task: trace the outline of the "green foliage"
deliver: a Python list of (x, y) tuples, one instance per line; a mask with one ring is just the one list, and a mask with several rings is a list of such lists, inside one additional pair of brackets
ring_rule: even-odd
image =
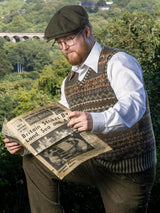
[(21, 31), (30, 32), (44, 32), (46, 26), (56, 9), (69, 3), (70, 4), (76, 4), (80, 3), (80, 1), (70, 0), (65, 1), (49, 0), (43, 1), (45, 0), (29, 0), (25, 1), (19, 0), (14, 0), (12, 1), (4, 1), (0, 2), (0, 17), (2, 17), (2, 19), (0, 23), (2, 22), (2, 24), (0, 24), (0, 31), (3, 32), (23, 32)]
[(7, 56), (3, 50), (1, 50), (0, 53), (0, 63), (1, 61), (0, 66), (0, 78), (1, 78), (6, 74), (10, 73), (12, 71), (13, 67), (9, 60), (8, 60)]
[[(133, 0), (135, 1), (129, 0), (120, 0), (122, 1), (116, 0), (113, 1), (117, 6), (118, 7), (122, 9), (122, 13), (126, 11), (131, 12), (129, 13), (137, 12), (142, 11), (140, 12), (145, 12), (151, 15), (154, 15), (156, 10), (159, 10), (160, 8), (160, 4), (159, 0), (150, 1), (148, 0)], [(112, 11), (112, 8), (111, 9)]]
[(38, 89), (43, 91), (50, 96), (54, 97), (54, 100), (56, 100), (60, 98), (60, 93), (61, 85), (63, 80), (69, 72), (71, 68), (71, 67), (69, 64), (59, 51), (56, 51), (56, 55), (55, 59), (51, 65), (45, 66), (40, 76), (40, 78), (38, 82)]
[(100, 195), (99, 191), (94, 187), (77, 184), (65, 182), (61, 182), (60, 185), (61, 194), (60, 199), (61, 197), (61, 202), (64, 208), (66, 213), (105, 213), (102, 201)]
[[(37, 71), (27, 72), (24, 71), (20, 73), (14, 72), (15, 73), (6, 74), (1, 80), (1, 82), (13, 82), (18, 81), (20, 83), (22, 87), (26, 87), (24, 86), (25, 82), (25, 79), (29, 84), (29, 80), (37, 80), (35, 79), (39, 78), (39, 73)], [(27, 86), (29, 86), (28, 84)]]
[[(160, 24), (159, 20), (160, 10), (160, 4), (159, 0), (152, 1), (146, 0), (138, 0), (134, 1), (128, 0), (119, 1), (115, 0), (109, 11), (95, 11), (89, 14), (91, 22), (93, 26), (95, 38), (102, 44), (123, 49), (135, 56), (142, 66), (144, 73), (144, 79), (149, 97), (151, 113), (157, 146), (157, 177), (152, 192), (151, 200), (149, 204), (149, 212), (154, 213), (158, 213), (160, 205), (159, 203), (160, 197), (159, 193), (160, 189), (160, 139), (159, 135), (160, 117), (160, 103), (159, 99), (160, 77)], [(60, 90), (63, 79), (65, 78), (71, 67), (57, 49), (51, 49), (50, 44), (37, 40), (14, 43), (8, 42), (0, 38), (0, 49), (1, 47), (0, 58), (1, 62), (0, 67), (0, 128), (2, 128), (4, 117), (8, 112), (9, 119), (36, 108), (52, 102), (57, 101), (60, 97)], [(80, 1), (67, 0), (63, 1), (51, 0), (29, 0), (25, 1), (19, 0), (8, 1), (0, 1), (0, 31), (13, 31), (44, 32), (46, 26), (55, 11), (63, 5), (80, 3)], [(5, 149), (2, 135), (0, 133), (0, 212), (10, 213), (29, 212), (25, 180), (21, 164), (21, 157), (16, 155), (10, 155)], [(61, 183), (61, 191), (62, 189), (61, 200), (67, 213), (104, 212), (103, 206), (98, 193), (95, 188), (76, 185), (69, 183)], [(22, 73), (17, 73), (17, 62), (21, 63), (23, 69)]]
[[(4, 117), (9, 113), (10, 114), (12, 114), (11, 111), (16, 107), (17, 101), (18, 100), (15, 100), (14, 96), (10, 94), (8, 92), (6, 93), (0, 94), (0, 101), (1, 99), (0, 104), (0, 129), (1, 129), (3, 121), (4, 121)], [(11, 116), (14, 117), (14, 115)], [(11, 115), (7, 115), (9, 116)]]
[(13, 72), (14, 71), (17, 71), (17, 63), (20, 63), (25, 71), (31, 71), (35, 70), (39, 72), (43, 69), (44, 66), (50, 64), (52, 61), (52, 59), (49, 53), (50, 49), (50, 46), (44, 42), (40, 41), (35, 39), (36, 40), (27, 40), (23, 42), (14, 43), (8, 42), (5, 43), (4, 47), (4, 51), (5, 51), (9, 61), (11, 62), (14, 68)]
[(27, 29), (30, 29), (33, 25), (29, 22), (26, 21), (24, 17), (20, 16), (14, 16), (12, 20), (13, 21), (9, 21), (11, 22), (3, 28), (3, 31), (16, 32), (23, 32)]
[(22, 160), (21, 156), (17, 155), (12, 155), (8, 153), (4, 147), (3, 137), (0, 132), (0, 191), (1, 189), (0, 198), (0, 212), (11, 213), (11, 212), (16, 213), (20, 212), (29, 213), (29, 207), (27, 195), (26, 190), (26, 186), (24, 174), (21, 165)]
[(29, 111), (42, 106), (52, 102), (51, 98), (50, 98), (42, 91), (43, 90), (39, 91), (33, 87), (30, 91), (19, 90), (19, 91), (16, 96), (17, 104), (13, 111), (12, 109), (12, 115), (13, 113), (16, 117), (17, 116)]
[[(154, 18), (145, 13), (133, 13), (133, 14), (126, 12), (121, 19), (117, 19), (117, 18), (111, 20), (96, 36), (96, 38), (100, 43), (105, 44), (108, 46), (114, 47), (125, 50), (130, 53), (137, 58), (140, 63), (142, 66), (144, 71), (147, 71), (147, 68), (144, 66), (149, 63), (152, 63), (152, 60), (155, 54), (155, 50), (159, 44), (159, 40), (160, 30), (159, 25), (156, 20), (158, 20), (157, 19), (156, 15)], [(147, 59), (147, 63), (146, 62)]]
[(0, 39), (0, 48), (3, 49), (3, 46), (5, 42), (5, 39), (1, 38)]
[[(0, 20), (0, 31), (2, 32), (6, 31), (7, 32), (23, 32), (21, 31), (30, 32), (44, 32), (47, 24), (54, 13), (58, 9), (63, 6), (67, 4), (80, 4), (81, 2), (80, 0), (74, 1), (76, 0), (64, 0), (66, 1), (48, 0), (44, 1), (44, 0), (39, 1), (37, 0), (29, 0), (25, 1), (17, 0), (11, 1), (0, 1), (0, 17), (2, 17)], [(89, 8), (87, 10), (92, 13), (97, 14), (101, 16), (105, 16), (108, 19), (121, 16), (125, 11), (132, 12), (138, 12), (136, 11), (146, 12), (149, 14), (154, 15), (156, 11), (160, 10), (160, 4), (159, 0), (150, 1), (148, 0), (137, 0), (133, 1), (129, 0), (114, 0), (112, 5), (109, 11), (100, 11), (96, 8), (94, 11)], [(98, 1), (94, 0), (97, 5), (105, 5), (105, 1), (103, 0)], [(96, 18), (95, 21), (96, 23)]]
[[(160, 45), (156, 48), (154, 57), (152, 59), (152, 63), (149, 63), (147, 64), (148, 68), (148, 72), (144, 73), (144, 79), (146, 83), (146, 86), (148, 90), (148, 92), (150, 103), (150, 107), (152, 118), (155, 136), (156, 140), (157, 148), (157, 173), (156, 184), (154, 190), (157, 191), (155, 190), (160, 189), (160, 137), (159, 133), (160, 123), (160, 118), (159, 114), (160, 110), (160, 103), (159, 99), (160, 95), (160, 89), (159, 91), (160, 85), (160, 71), (159, 73), (160, 67)], [(159, 197), (156, 193), (155, 198), (156, 200), (160, 199), (160, 195)], [(156, 188), (157, 185), (157, 189)]]

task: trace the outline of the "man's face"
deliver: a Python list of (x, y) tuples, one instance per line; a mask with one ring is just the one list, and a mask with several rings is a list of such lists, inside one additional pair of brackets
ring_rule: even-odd
[(80, 65), (84, 62), (88, 55), (90, 51), (89, 38), (88, 38), (86, 30), (84, 29), (74, 40), (74, 45), (70, 46), (64, 43), (63, 42), (65, 40), (69, 38), (74, 38), (75, 35), (72, 35), (65, 37), (57, 39), (57, 43), (58, 42), (62, 41), (63, 44), (63, 48), (61, 50), (63, 54), (71, 65)]

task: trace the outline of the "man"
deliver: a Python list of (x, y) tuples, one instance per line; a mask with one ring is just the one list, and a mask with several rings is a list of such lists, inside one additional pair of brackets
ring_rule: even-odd
[[(78, 131), (90, 131), (95, 134), (112, 147), (112, 151), (107, 152), (85, 162), (64, 178), (67, 181), (71, 181), (79, 183), (95, 185), (99, 189), (106, 213), (142, 213), (147, 212), (147, 205), (153, 183), (154, 182), (156, 158), (155, 151), (155, 144), (146, 92), (144, 88), (141, 66), (138, 63), (135, 58), (125, 52), (98, 44), (94, 39), (92, 33), (92, 28), (87, 13), (81, 6), (75, 5), (70, 5), (62, 8), (53, 16), (46, 29), (45, 34), (47, 41), (54, 39), (53, 46), (57, 44), (68, 61), (72, 66), (72, 70), (64, 80), (62, 86), (62, 91), (60, 103), (71, 109), (72, 112), (68, 114), (69, 121), (68, 126), (78, 129)], [(26, 176), (30, 203), (32, 213), (61, 213), (63, 210), (59, 202), (58, 195), (58, 184), (55, 176), (48, 171), (36, 158), (29, 154), (23, 157), (23, 165)], [(5, 139), (7, 149), (12, 153), (22, 153), (24, 148), (13, 142)]]

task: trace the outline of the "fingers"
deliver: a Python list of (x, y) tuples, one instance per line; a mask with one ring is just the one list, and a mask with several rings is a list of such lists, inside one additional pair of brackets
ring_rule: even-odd
[(6, 143), (11, 141), (7, 138), (5, 138), (4, 141)]
[(93, 127), (93, 123), (92, 116), (91, 117), (90, 113), (86, 112), (85, 112), (76, 111), (72, 112), (68, 114), (68, 118), (71, 119), (68, 123), (68, 126), (71, 127), (72, 127), (78, 130), (79, 131), (91, 131)]
[(11, 141), (7, 138), (4, 139), (5, 145), (5, 146), (10, 153), (13, 154), (19, 154), (23, 153), (24, 149), (24, 147), (20, 145), (16, 142), (13, 142)]

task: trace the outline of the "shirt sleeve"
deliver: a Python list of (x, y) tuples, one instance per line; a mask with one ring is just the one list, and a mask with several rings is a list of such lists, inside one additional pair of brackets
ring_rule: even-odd
[(59, 102), (61, 104), (68, 108), (69, 108), (69, 106), (65, 96), (64, 90), (65, 82), (66, 78), (65, 78), (62, 83), (61, 90), (61, 98)]
[(103, 112), (99, 113), (91, 113), (93, 120), (93, 128), (92, 133), (99, 133), (106, 134), (111, 131), (120, 131), (124, 129), (129, 128), (135, 124), (143, 115), (145, 111), (146, 107), (146, 101), (142, 72), (141, 68), (139, 64), (135, 58), (128, 54), (123, 52), (119, 52), (114, 55), (110, 60), (108, 64), (107, 72), (108, 78), (118, 100), (118, 101), (114, 106)]

